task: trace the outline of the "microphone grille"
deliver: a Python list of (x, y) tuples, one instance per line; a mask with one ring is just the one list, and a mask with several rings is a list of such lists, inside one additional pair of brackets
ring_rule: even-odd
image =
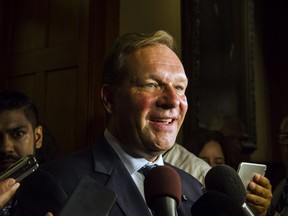
[(205, 177), (205, 184), (208, 191), (213, 190), (218, 191), (225, 194), (231, 198), (236, 202), (241, 205), (245, 202), (246, 196), (246, 191), (244, 186), (237, 172), (231, 167), (227, 165), (218, 165), (209, 170)]
[(203, 194), (193, 205), (191, 209), (191, 212), (193, 216), (212, 216), (210, 215), (217, 216), (246, 216), (246, 214), (242, 208), (241, 205), (239, 205), (229, 197), (221, 192), (210, 190)]
[(176, 171), (172, 168), (168, 166), (157, 166), (150, 171), (145, 178), (144, 183), (144, 188), (145, 198), (148, 205), (149, 207), (150, 203), (152, 203), (155, 198), (168, 196), (172, 198), (177, 202), (177, 206), (179, 207), (181, 202), (181, 182), (180, 177)]

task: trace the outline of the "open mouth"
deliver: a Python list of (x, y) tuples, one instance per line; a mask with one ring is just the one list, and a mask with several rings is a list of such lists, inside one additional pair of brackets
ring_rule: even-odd
[(158, 123), (160, 123), (167, 124), (167, 125), (172, 123), (174, 120), (175, 119), (154, 119), (151, 121)]

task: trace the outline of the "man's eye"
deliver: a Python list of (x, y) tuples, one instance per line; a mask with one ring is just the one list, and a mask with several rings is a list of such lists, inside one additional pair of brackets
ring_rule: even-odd
[(19, 138), (23, 136), (24, 134), (24, 132), (22, 131), (16, 131), (12, 133), (12, 136), (15, 138)]
[(175, 90), (179, 93), (177, 94), (185, 95), (186, 88), (182, 85), (179, 85), (175, 86)]
[(184, 87), (180, 85), (179, 85), (175, 87), (177, 90), (181, 91), (185, 91), (185, 87)]
[(151, 88), (156, 88), (158, 85), (155, 83), (149, 83), (145, 85), (146, 87)]

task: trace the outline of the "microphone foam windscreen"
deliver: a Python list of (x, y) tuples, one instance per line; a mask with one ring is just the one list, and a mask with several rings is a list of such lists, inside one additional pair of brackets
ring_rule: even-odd
[(240, 204), (239, 206), (235, 201), (231, 199), (226, 195), (217, 191), (210, 190), (205, 193), (194, 203), (192, 207), (191, 212), (193, 216), (242, 216), (246, 216), (246, 214), (242, 208)]
[(209, 192), (209, 190), (214, 190), (225, 194), (232, 199), (237, 203), (242, 205), (245, 201), (246, 197), (246, 191), (244, 186), (237, 172), (231, 167), (227, 165), (217, 165), (209, 170), (205, 177), (205, 182), (206, 188)]
[(145, 178), (144, 183), (144, 188), (145, 198), (148, 205), (149, 207), (149, 203), (153, 202), (154, 199), (160, 197), (170, 197), (174, 199), (177, 203), (178, 208), (179, 207), (181, 202), (181, 182), (180, 177), (176, 171), (172, 168), (168, 166), (157, 166), (150, 171)]

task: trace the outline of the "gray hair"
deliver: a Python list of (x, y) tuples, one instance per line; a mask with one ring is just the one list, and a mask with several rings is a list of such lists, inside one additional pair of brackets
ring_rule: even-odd
[(113, 45), (109, 52), (107, 53), (104, 64), (103, 79), (103, 84), (116, 85), (122, 81), (126, 74), (125, 61), (128, 56), (139, 49), (143, 48), (147, 46), (155, 45), (160, 44), (164, 45), (168, 47), (175, 52), (176, 48), (176, 44), (172, 36), (168, 33), (162, 30), (160, 30), (151, 34), (135, 33), (128, 33), (123, 35), (116, 40)]

